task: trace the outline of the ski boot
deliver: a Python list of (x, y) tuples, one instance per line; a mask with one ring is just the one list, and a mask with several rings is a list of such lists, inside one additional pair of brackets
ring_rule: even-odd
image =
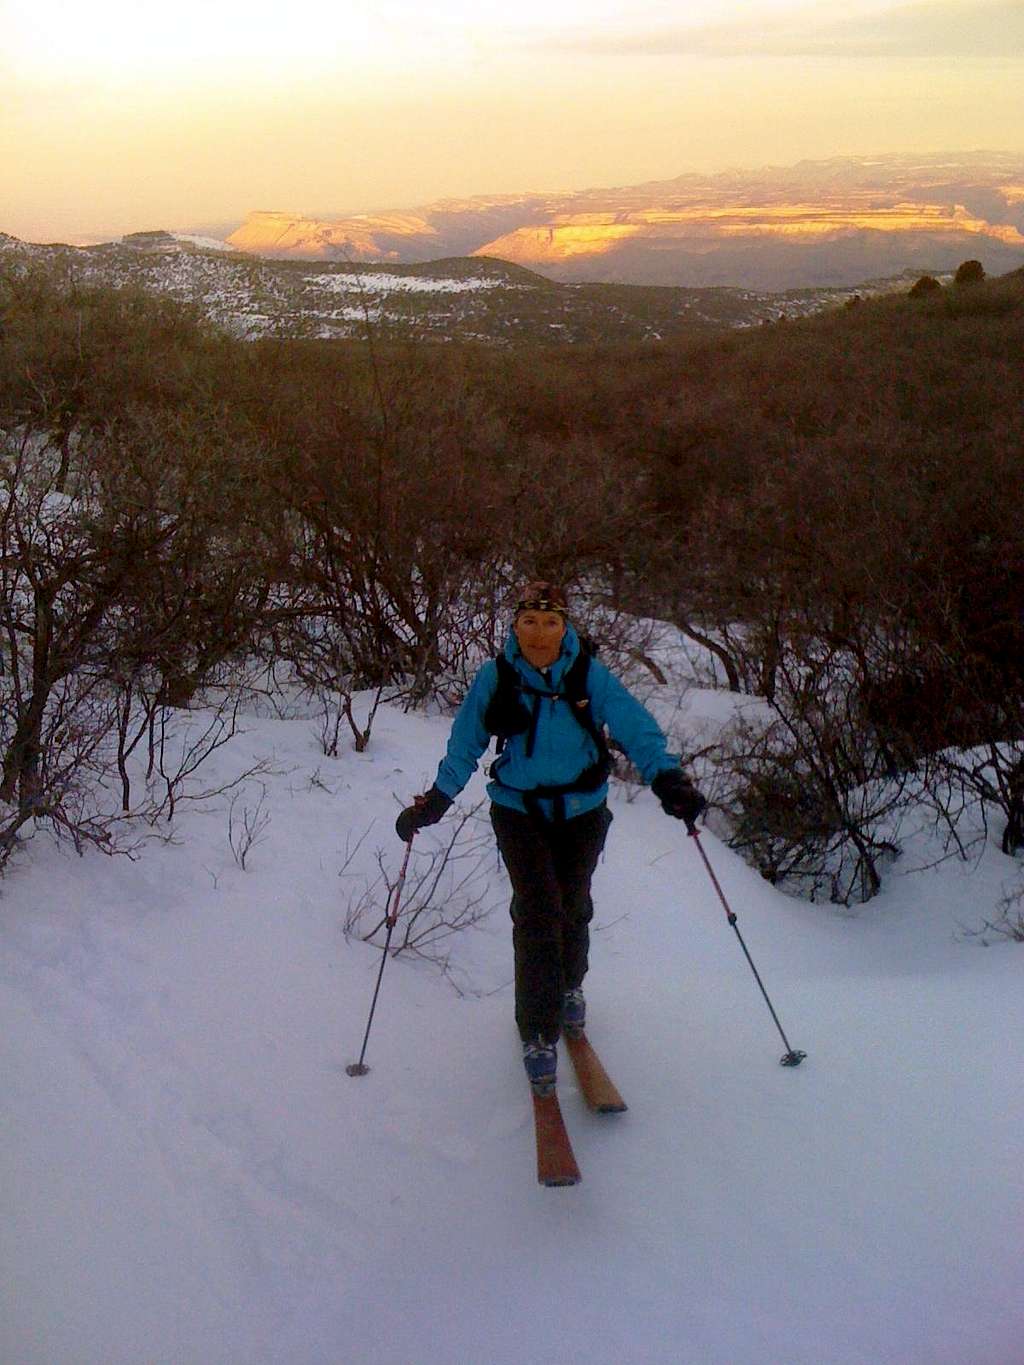
[(541, 1037), (523, 1041), (523, 1061), (531, 1088), (537, 1097), (545, 1097), (554, 1094), (556, 1083), (557, 1053), (556, 1044), (548, 1042)]
[(563, 997), (562, 1014), (562, 1023), (563, 1029), (567, 1036), (578, 1037), (584, 1033), (586, 1018), (586, 1003), (582, 989), (578, 987), (565, 992)]

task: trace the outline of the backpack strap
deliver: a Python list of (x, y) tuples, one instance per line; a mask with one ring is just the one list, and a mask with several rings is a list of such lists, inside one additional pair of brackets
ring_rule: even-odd
[(574, 717), (595, 743), (600, 758), (606, 758), (608, 754), (607, 742), (603, 730), (596, 722), (587, 685), (591, 658), (595, 652), (588, 642), (581, 642), (581, 649), (561, 682), (561, 694), (569, 705)]
[[(495, 657), (499, 683), (484, 716), (485, 729), (497, 736), (497, 754), (501, 754), (507, 739), (514, 734), (526, 733), (526, 757), (532, 756), (541, 703), (545, 700), (559, 700), (567, 703), (574, 718), (594, 742), (598, 757), (572, 782), (556, 786), (543, 784), (528, 790), (509, 788), (520, 794), (528, 811), (535, 816), (539, 815), (538, 798), (553, 799), (556, 819), (564, 819), (564, 796), (574, 792), (597, 790), (606, 781), (611, 768), (611, 757), (603, 730), (596, 722), (587, 685), (591, 658), (596, 650), (589, 641), (581, 640), (581, 648), (557, 689), (537, 689), (524, 680), (514, 666), (503, 654)], [(501, 779), (493, 764), (490, 771), (491, 779), (501, 783)], [(525, 704), (524, 697), (532, 698), (532, 705)]]
[(496, 737), (496, 753), (501, 753), (508, 738), (529, 729), (532, 717), (522, 698), (523, 682), (518, 672), (503, 653), (494, 657), (497, 673), (497, 685), (483, 716), (484, 728)]
[(568, 704), (573, 716), (594, 742), (600, 755), (608, 751), (604, 735), (594, 718), (587, 684), (590, 661), (594, 651), (588, 642), (581, 642), (581, 648), (557, 689), (536, 688), (526, 681), (503, 653), (494, 657), (498, 677), (496, 689), (485, 711), (483, 722), (486, 730), (497, 737), (497, 753), (503, 749), (505, 740), (515, 734), (527, 733), (526, 754), (532, 757), (540, 700), (562, 700)]

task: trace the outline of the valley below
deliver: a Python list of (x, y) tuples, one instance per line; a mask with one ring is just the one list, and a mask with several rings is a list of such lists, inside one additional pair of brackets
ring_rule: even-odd
[(154, 229), (87, 246), (28, 243), (0, 234), (0, 260), (47, 261), (84, 284), (142, 288), (190, 304), (237, 335), (336, 340), (372, 336), (500, 344), (584, 344), (653, 342), (712, 329), (743, 328), (810, 315), (876, 294), (907, 291), (923, 273), (947, 279), (965, 259), (978, 259), (989, 275), (1024, 267), (1024, 156), (981, 152), (972, 156), (849, 158), (711, 176), (691, 175), (619, 189), (442, 200), (423, 208), (322, 218), (277, 211), (256, 211), (223, 238)]

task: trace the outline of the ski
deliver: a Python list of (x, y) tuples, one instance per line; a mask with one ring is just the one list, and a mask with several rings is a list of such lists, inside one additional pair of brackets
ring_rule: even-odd
[(542, 1096), (532, 1093), (536, 1137), (538, 1182), (546, 1186), (570, 1186), (580, 1182), (581, 1177), (556, 1094)]
[(565, 1042), (574, 1067), (580, 1088), (587, 1103), (592, 1110), (601, 1114), (624, 1112), (628, 1108), (583, 1031), (573, 1035), (565, 1034)]

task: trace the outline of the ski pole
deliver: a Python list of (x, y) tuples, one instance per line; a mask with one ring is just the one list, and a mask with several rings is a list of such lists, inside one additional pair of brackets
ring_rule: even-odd
[(691, 823), (688, 827), (688, 834), (694, 841), (730, 923), (734, 930), (778, 1030), (787, 1050), (785, 1054), (780, 1060), (781, 1065), (789, 1067), (798, 1066), (805, 1058), (807, 1054), (791, 1047), (738, 926), (737, 919), (727, 900), (700, 840), (699, 830)]
[(387, 959), (393, 930), (397, 921), (401, 897), (406, 877), (414, 836), (411, 836), (406, 845), (406, 851), (391, 899), (391, 907), (386, 917), (387, 932), (380, 965), (359, 1061), (346, 1066), (346, 1073), (351, 1076), (364, 1076), (371, 1069), (363, 1063), (379, 994), (384, 969)]

